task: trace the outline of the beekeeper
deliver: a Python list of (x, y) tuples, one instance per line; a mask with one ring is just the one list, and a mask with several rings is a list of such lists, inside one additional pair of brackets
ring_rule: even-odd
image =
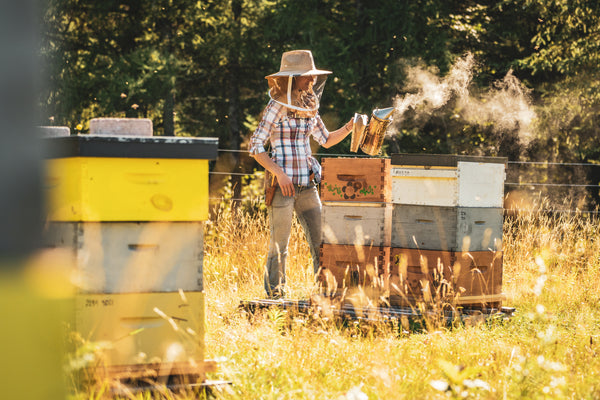
[[(310, 142), (311, 137), (322, 146), (328, 148), (342, 141), (352, 130), (352, 119), (335, 131), (328, 131), (318, 113), (322, 93), (327, 76), (331, 71), (316, 69), (311, 51), (307, 50), (296, 50), (283, 53), (279, 72), (266, 76), (268, 83), (270, 100), (265, 109), (261, 120), (250, 141), (250, 153), (266, 171), (265, 178), (268, 184), (273, 184), (272, 195), (266, 194), (270, 231), (270, 240), (264, 280), (267, 296), (271, 298), (280, 298), (284, 296), (285, 272), (293, 214), (295, 212), (303, 228), (312, 256), (314, 272), (318, 273), (319, 263), (319, 248), (321, 240), (321, 204), (316, 184), (320, 183), (321, 167), (316, 159), (312, 156)], [(270, 142), (271, 156), (267, 153), (265, 147)]]

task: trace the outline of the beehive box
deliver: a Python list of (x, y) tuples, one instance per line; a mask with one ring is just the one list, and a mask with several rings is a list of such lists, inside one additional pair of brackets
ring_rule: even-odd
[(48, 219), (54, 221), (202, 221), (208, 219), (208, 159), (216, 159), (218, 139), (214, 138), (183, 138), (87, 135), (45, 139), (48, 150), (45, 187), (48, 200)]
[(503, 207), (504, 195), (505, 167), (507, 159), (502, 157), (483, 157), (448, 155), (404, 154), (394, 154), (391, 159), (392, 193), (392, 202), (398, 204), (439, 206), (486, 207), (499, 208)]
[(366, 202), (389, 202), (391, 198), (390, 169), (390, 159), (376, 158), (322, 158), (322, 180), (320, 186), (321, 201), (343, 201)]
[(45, 245), (53, 247), (65, 247), (73, 250), (77, 259), (77, 283), (81, 293), (138, 293), (151, 292), (202, 291), (203, 287), (203, 222), (150, 222), (146, 223), (132, 222), (50, 222), (45, 235)]
[(337, 287), (339, 288), (357, 286), (380, 285), (379, 279), (388, 271), (389, 247), (375, 246), (362, 246), (344, 245), (322, 244), (320, 250), (320, 270), (318, 280), (329, 287)]
[(503, 252), (479, 251), (473, 252), (456, 252), (453, 263), (451, 279), (456, 292), (461, 292), (462, 302), (469, 302), (468, 297), (483, 297), (488, 296), (490, 300), (498, 301), (502, 299), (503, 256)]
[(443, 297), (447, 291), (444, 287), (445, 278), (450, 272), (454, 253), (447, 251), (406, 249), (402, 248), (390, 248), (390, 266), (389, 289), (392, 302), (406, 304), (416, 301), (428, 300)]
[(503, 208), (497, 208), (444, 207), (413, 205), (402, 205), (394, 204), (392, 214), (391, 247), (418, 249), (448, 251), (471, 251), (502, 250), (503, 221)]
[(147, 378), (174, 375), (190, 375), (202, 378), (205, 372), (209, 372), (215, 367), (204, 361), (204, 294), (199, 292), (156, 293), (86, 294), (76, 297), (76, 330), (88, 341), (98, 343), (104, 342), (112, 344), (102, 354), (101, 363), (102, 367), (97, 369), (98, 374), (116, 378), (120, 374), (129, 378), (140, 377), (141, 374), (148, 374)]
[(502, 252), (481, 251), (477, 252), (459, 252), (433, 251), (410, 249), (390, 248), (390, 276), (389, 280), (390, 300), (392, 304), (413, 304), (418, 301), (438, 301), (461, 305), (476, 305), (499, 306), (504, 297), (502, 293)]
[(322, 215), (322, 219), (323, 243), (332, 244), (348, 245), (371, 246), (390, 246), (391, 239), (392, 205), (387, 203), (327, 202), (323, 202)]

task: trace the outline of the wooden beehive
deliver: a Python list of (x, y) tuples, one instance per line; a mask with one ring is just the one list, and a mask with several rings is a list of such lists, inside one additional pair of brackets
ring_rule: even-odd
[(323, 202), (322, 217), (323, 243), (332, 244), (367, 246), (390, 246), (391, 239), (392, 205), (387, 203), (327, 202)]
[(431, 300), (443, 298), (449, 290), (445, 278), (449, 273), (454, 253), (446, 251), (391, 248), (390, 253), (390, 267), (389, 286), (391, 303), (413, 304), (417, 301)]
[(487, 207), (498, 208), (503, 206), (504, 196), (504, 187), (506, 158), (498, 157), (481, 157), (450, 155), (404, 154), (393, 154), (391, 160), (392, 202), (398, 204), (440, 206), (477, 207)]
[(499, 306), (504, 297), (502, 293), (502, 252), (481, 251), (477, 252), (464, 252), (432, 251), (411, 249), (391, 248), (390, 253), (390, 275), (389, 280), (390, 300), (392, 304), (413, 304), (419, 301), (427, 301), (445, 303), (453, 305), (494, 306)]
[(208, 220), (208, 180), (209, 160), (217, 157), (217, 138), (204, 138), (83, 135), (65, 137), (46, 138), (49, 158), (46, 162), (46, 196), (48, 200), (48, 219), (54, 221), (203, 221)]
[(394, 204), (392, 214), (391, 247), (418, 249), (448, 251), (470, 251), (501, 250), (502, 242), (503, 208), (443, 207), (415, 205), (404, 205)]
[(390, 159), (376, 158), (326, 158), (322, 159), (323, 174), (320, 189), (321, 201), (383, 202), (389, 202), (391, 198), (390, 169)]
[(99, 294), (93, 293), (81, 294), (75, 298), (75, 328), (91, 342), (108, 342), (112, 345), (102, 353), (102, 367), (95, 369), (95, 373), (108, 378), (138, 379), (143, 378), (151, 380), (172, 375), (186, 375), (192, 384), (197, 379), (202, 380), (207, 372), (214, 372), (216, 368), (214, 362), (204, 360), (205, 355), (204, 330), (205, 296), (203, 292), (186, 292), (120, 293)]
[(472, 252), (459, 252), (455, 253), (451, 274), (452, 284), (456, 292), (460, 291), (463, 298), (463, 303), (470, 301), (467, 297), (489, 297), (489, 301), (498, 301), (502, 300), (503, 252), (479, 251)]
[(503, 194), (506, 158), (445, 155), (422, 155), (397, 154), (388, 159), (323, 158), (323, 181), (321, 185), (321, 198), (323, 202), (323, 243), (320, 256), (321, 262), (320, 282), (337, 288), (378, 286), (383, 290), (375, 294), (388, 293), (391, 304), (414, 305), (421, 301), (438, 301), (478, 307), (500, 306), (502, 298), (502, 254)]
[(379, 279), (387, 273), (389, 254), (389, 247), (375, 246), (362, 246), (344, 245), (322, 244), (320, 250), (320, 268), (318, 280), (325, 286), (341, 288), (348, 287), (376, 285), (380, 285)]
[(48, 225), (45, 237), (47, 246), (72, 248), (78, 261), (76, 273), (79, 291), (83, 293), (135, 293), (156, 292), (203, 291), (203, 267), (204, 239), (202, 222), (53, 222)]
[(204, 381), (205, 373), (214, 370), (214, 363), (204, 361), (204, 327), (205, 309), (202, 277), (203, 249), (203, 223), (208, 217), (208, 161), (217, 157), (217, 138), (164, 138), (148, 136), (82, 135), (47, 138), (46, 191), (48, 200), (46, 246), (69, 248), (76, 257), (76, 282), (79, 290), (75, 298), (74, 330), (88, 341), (111, 343), (111, 348), (103, 352), (102, 363), (91, 367), (90, 375), (112, 378), (157, 380), (174, 375), (186, 375), (189, 382)]

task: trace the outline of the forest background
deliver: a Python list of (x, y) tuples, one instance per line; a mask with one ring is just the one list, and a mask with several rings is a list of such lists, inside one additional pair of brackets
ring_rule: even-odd
[[(283, 51), (306, 48), (312, 50), (318, 68), (332, 70), (322, 100), (321, 113), (328, 128), (335, 129), (356, 112), (369, 114), (373, 108), (396, 106), (395, 121), (384, 144), (383, 155), (398, 153), (467, 154), (508, 157), (509, 162), (532, 161), (534, 169), (520, 169), (507, 180), (551, 183), (578, 182), (581, 186), (552, 191), (557, 199), (577, 201), (576, 207), (591, 209), (599, 205), (600, 167), (600, 140), (598, 118), (600, 114), (600, 3), (583, 0), (503, 0), (499, 1), (397, 0), (281, 0), (229, 0), (225, 1), (167, 0), (49, 0), (43, 11), (42, 46), (44, 88), (40, 96), (40, 125), (70, 126), (72, 133), (87, 133), (91, 117), (143, 117), (152, 119), (155, 135), (219, 137), (220, 155), (213, 171), (252, 173), (256, 166), (243, 151), (268, 99), (265, 75), (278, 71)], [(348, 140), (330, 149), (320, 149), (319, 154), (350, 154)]]

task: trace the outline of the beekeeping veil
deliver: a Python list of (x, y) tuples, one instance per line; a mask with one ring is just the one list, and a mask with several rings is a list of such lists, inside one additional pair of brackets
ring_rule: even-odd
[(320, 70), (315, 67), (311, 51), (307, 50), (296, 50), (283, 53), (279, 72), (266, 76), (269, 87), (269, 95), (271, 99), (285, 106), (291, 111), (309, 116), (314, 116), (318, 110), (323, 90), (327, 76), (332, 71)]

